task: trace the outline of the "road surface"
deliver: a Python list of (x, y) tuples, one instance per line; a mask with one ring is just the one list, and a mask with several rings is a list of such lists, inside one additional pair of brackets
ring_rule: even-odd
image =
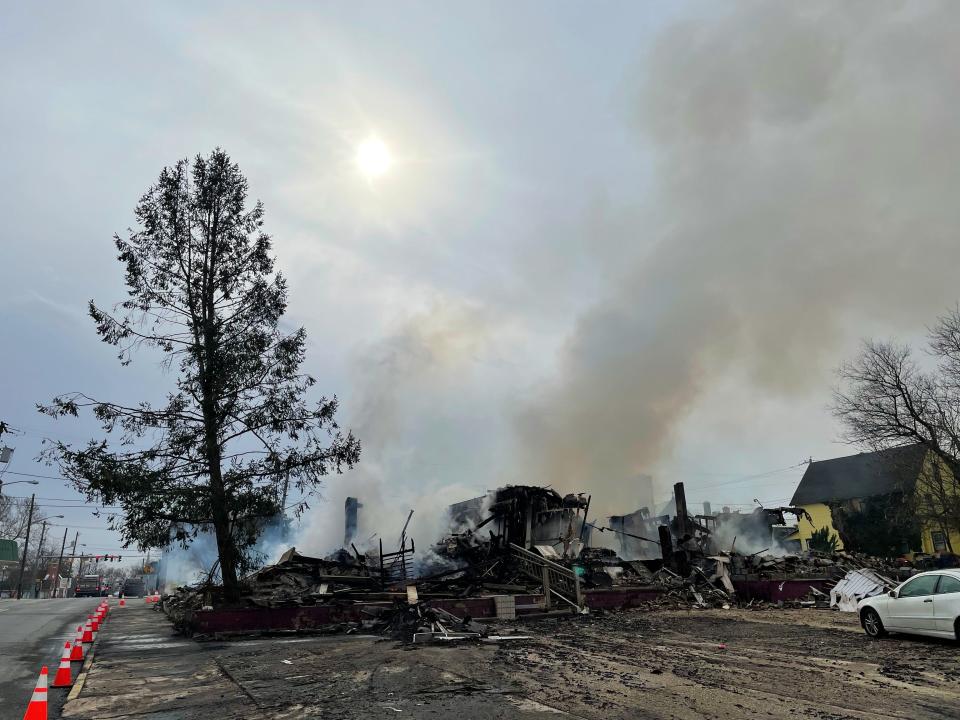
[[(21, 720), (30, 698), (42, 665), (48, 665), (51, 681), (58, 665), (64, 641), (74, 639), (76, 627), (99, 605), (100, 598), (62, 599), (0, 599), (0, 720)], [(50, 694), (50, 702), (56, 706), (62, 705), (64, 691)]]

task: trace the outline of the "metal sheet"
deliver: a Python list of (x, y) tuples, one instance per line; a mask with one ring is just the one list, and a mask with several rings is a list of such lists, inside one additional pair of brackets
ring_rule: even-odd
[(887, 591), (889, 583), (876, 573), (868, 569), (851, 571), (830, 590), (831, 607), (836, 607), (843, 612), (856, 612), (858, 603), (861, 599), (878, 595)]

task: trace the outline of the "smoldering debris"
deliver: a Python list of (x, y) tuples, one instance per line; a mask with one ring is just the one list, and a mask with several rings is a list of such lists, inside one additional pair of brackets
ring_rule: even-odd
[[(361, 552), (352, 544), (324, 558), (309, 557), (289, 548), (278, 561), (244, 577), (239, 602), (226, 606), (219, 586), (209, 582), (182, 588), (164, 599), (163, 606), (179, 627), (190, 632), (195, 619), (211, 608), (317, 609), (308, 620), (290, 620), (294, 630), (379, 632), (406, 641), (462, 641), (486, 636), (469, 617), (479, 609), (490, 617), (508, 618), (546, 613), (584, 614), (594, 607), (664, 606), (693, 608), (778, 605), (829, 606), (830, 590), (850, 572), (868, 569), (884, 578), (902, 577), (913, 569), (893, 567), (877, 559), (844, 552), (790, 554), (781, 542), (789, 515), (804, 516), (802, 508), (758, 508), (755, 512), (692, 516), (687, 512), (682, 483), (675, 486), (675, 513), (653, 519), (646, 510), (609, 518), (607, 526), (588, 520), (592, 496), (580, 493), (562, 495), (551, 488), (532, 486), (505, 486), (487, 496), (459, 502), (449, 508), (450, 532), (434, 543), (425, 559), (413, 563), (413, 539), (402, 533), (398, 547)], [(613, 533), (619, 540), (620, 551), (594, 543), (604, 533)], [(742, 553), (743, 545), (754, 545), (766, 539), (772, 548)], [(638, 543), (646, 549), (638, 560), (635, 551)], [(346, 504), (347, 522), (356, 503)]]
[(365, 624), (365, 628), (384, 636), (408, 643), (477, 641), (490, 635), (487, 627), (473, 621), (469, 616), (460, 618), (440, 608), (432, 607), (429, 602), (410, 602), (402, 599), (388, 609), (374, 608), (369, 611), (377, 618)]

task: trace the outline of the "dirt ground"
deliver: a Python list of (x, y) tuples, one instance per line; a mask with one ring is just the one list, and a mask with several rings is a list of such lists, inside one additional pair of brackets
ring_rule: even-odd
[(529, 695), (584, 718), (841, 718), (960, 718), (960, 648), (952, 642), (902, 636), (875, 641), (865, 637), (854, 615), (820, 610), (715, 610), (612, 614), (569, 622), (541, 621), (528, 626), (537, 639), (522, 648), (501, 648), (497, 668), (520, 682)]
[(358, 635), (317, 637), (265, 637), (227, 642), (198, 642), (162, 637), (170, 629), (160, 614), (133, 616), (116, 626), (78, 701), (68, 705), (64, 717), (94, 719), (137, 717), (146, 720), (208, 718), (454, 718), (458, 720), (576, 718), (591, 720), (693, 718), (960, 718), (960, 648), (952, 643), (920, 638), (892, 637), (876, 642), (865, 637), (853, 616), (820, 610), (735, 610), (641, 611), (519, 622), (499, 628), (531, 635), (529, 640), (458, 646), (412, 645)]

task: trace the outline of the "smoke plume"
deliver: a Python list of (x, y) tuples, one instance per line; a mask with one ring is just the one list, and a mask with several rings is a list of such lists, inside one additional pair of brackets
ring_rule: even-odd
[[(956, 237), (960, 208), (954, 197), (960, 176), (960, 123), (956, 122), (960, 44), (955, 42), (960, 12), (952, 3), (741, 3), (726, 16), (679, 23), (664, 32), (643, 62), (634, 115), (639, 143), (653, 154), (652, 196), (637, 192), (637, 211), (595, 227), (597, 237), (631, 217), (635, 247), (652, 248), (642, 255), (627, 243), (617, 251), (624, 271), (609, 273), (607, 296), (578, 317), (563, 347), (558, 375), (519, 415), (520, 446), (537, 477), (569, 489), (587, 486), (613, 503), (631, 491), (619, 481), (654, 465), (675, 440), (680, 427), (706, 389), (725, 376), (738, 372), (752, 389), (791, 398), (830, 383), (829, 368), (836, 365), (850, 340), (877, 330), (914, 329), (957, 298), (953, 277), (960, 255)], [(746, 418), (747, 407), (730, 407), (731, 423)]]
[[(826, 405), (832, 370), (864, 335), (917, 330), (957, 297), (953, 275), (960, 259), (960, 204), (953, 198), (960, 181), (960, 87), (953, 76), (960, 65), (960, 11), (955, 4), (927, 2), (743, 2), (667, 27), (637, 64), (623, 121), (635, 132), (639, 161), (649, 168), (649, 181), (634, 190), (599, 186), (583, 194), (584, 223), (549, 227), (516, 254), (529, 305), (504, 309), (502, 297), (471, 304), (443, 298), (361, 353), (354, 384), (361, 396), (344, 403), (349, 423), (365, 445), (360, 467), (343, 480), (331, 480), (326, 501), (314, 508), (299, 541), (305, 551), (330, 550), (342, 541), (344, 496), (357, 495), (362, 500), (361, 537), (377, 532), (394, 543), (409, 508), (417, 508), (411, 530), (421, 544), (433, 539), (444, 506), (509, 482), (549, 484), (560, 490), (593, 492), (592, 517), (633, 511), (640, 503), (630, 478), (652, 470), (668, 454), (708, 391), (733, 378), (743, 388), (742, 401), (730, 404), (727, 421), (762, 437), (750, 410), (761, 398), (800, 399), (821, 393)], [(594, 300), (559, 298), (549, 318), (544, 302), (573, 277), (572, 264), (599, 279), (573, 286), (601, 287)], [(554, 363), (528, 352), (552, 344), (560, 350)], [(560, 326), (563, 340), (537, 343)], [(568, 258), (572, 248), (585, 246), (593, 252)], [(588, 240), (570, 241), (578, 228)]]
[(295, 542), (300, 551), (321, 555), (343, 545), (344, 499), (355, 495), (363, 505), (359, 513), (358, 548), (362, 551), (377, 548), (382, 538), (385, 551), (395, 549), (410, 509), (414, 510), (408, 533), (416, 542), (418, 552), (423, 552), (448, 529), (446, 508), (452, 503), (482, 495), (497, 485), (496, 426), (501, 401), (490, 373), (496, 370), (478, 360), (492, 356), (492, 337), (503, 334), (479, 308), (463, 303), (441, 300), (402, 323), (383, 339), (357, 353), (354, 384), (359, 394), (349, 405), (348, 424), (363, 443), (363, 461), (344, 477), (331, 479), (322, 502), (316, 503)]

